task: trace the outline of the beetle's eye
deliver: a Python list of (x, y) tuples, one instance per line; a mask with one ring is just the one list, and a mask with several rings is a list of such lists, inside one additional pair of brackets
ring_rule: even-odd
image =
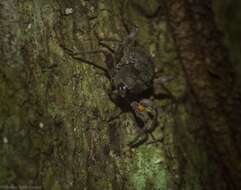
[(123, 86), (122, 89), (122, 90), (126, 90), (127, 88), (127, 86)]
[(118, 86), (118, 89), (122, 91), (126, 91), (128, 89), (127, 85), (126, 85), (122, 83)]

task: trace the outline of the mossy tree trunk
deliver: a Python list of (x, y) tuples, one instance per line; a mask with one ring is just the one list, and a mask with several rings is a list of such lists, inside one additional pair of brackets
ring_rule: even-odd
[[(181, 189), (196, 189), (198, 183), (200, 189), (215, 189), (219, 190), (223, 189), (236, 190), (240, 189), (241, 185), (241, 157), (240, 138), (241, 132), (240, 128), (241, 122), (241, 115), (240, 108), (241, 102), (240, 93), (237, 89), (236, 79), (234, 75), (234, 70), (228, 58), (227, 50), (223, 45), (222, 36), (218, 30), (215, 21), (210, 0), (206, 1), (170, 0), (167, 3), (168, 20), (170, 28), (174, 38), (180, 62), (184, 70), (189, 89), (186, 104), (183, 109), (189, 112), (187, 122), (183, 126), (176, 130), (177, 157), (179, 158), (179, 173), (181, 173), (180, 182)], [(190, 181), (194, 182), (192, 188)]]
[[(1, 134), (0, 149), (0, 188), (20, 188), (65, 189), (106, 189), (126, 189), (166, 189), (169, 183), (168, 179), (169, 173), (165, 166), (165, 154), (161, 144), (142, 146), (135, 150), (128, 149), (127, 143), (136, 134), (129, 114), (120, 115), (120, 118), (111, 123), (106, 122), (116, 108), (106, 94), (109, 84), (102, 72), (71, 58), (61, 47), (62, 45), (75, 51), (87, 51), (97, 50), (101, 48), (96, 38), (96, 33), (101, 38), (122, 40), (127, 34), (127, 28), (131, 29), (133, 24), (139, 26), (140, 31), (137, 37), (138, 43), (142, 46), (152, 55), (156, 65), (156, 72), (165, 75), (179, 78), (170, 82), (167, 88), (173, 89), (176, 96), (181, 96), (184, 86), (181, 74), (181, 70), (176, 60), (176, 56), (161, 13), (161, 7), (158, 1), (150, 0), (147, 6), (146, 1), (121, 1), (115, 0), (95, 1), (73, 0), (40, 0), (36, 1), (26, 0), (0, 0), (0, 45), (1, 49), (0, 66), (0, 130)], [(171, 112), (163, 112), (159, 120), (161, 126), (165, 124), (166, 128), (158, 127), (154, 134), (158, 138), (164, 138), (166, 150), (172, 147), (172, 139), (170, 134), (174, 121)], [(82, 54), (81, 57), (103, 66), (103, 57), (98, 54)], [(156, 101), (159, 106), (160, 110), (169, 109), (170, 101)], [(115, 47), (119, 44), (114, 41), (106, 41), (111, 47)]]
[[(0, 110), (0, 188), (19, 187), (19, 188), (66, 189), (111, 190), (178, 189), (237, 189), (240, 179), (239, 148), (240, 132), (238, 127), (240, 116), (233, 104), (238, 107), (240, 102), (236, 101), (239, 97), (233, 89), (234, 81), (233, 75), (213, 19), (209, 4), (198, 0), (196, 5), (183, 0), (168, 0), (167, 8), (157, 0), (123, 0), (86, 1), (82, 0), (41, 0), (37, 1), (25, 0), (1, 0), (0, 5)], [(74, 59), (65, 52), (61, 46), (72, 49), (77, 52), (101, 50), (102, 46), (98, 42), (96, 34), (113, 48), (117, 47), (119, 41), (123, 40), (134, 24), (140, 28), (136, 41), (153, 57), (157, 75), (174, 79), (164, 84), (177, 100), (178, 104), (168, 100), (154, 101), (159, 111), (159, 125), (153, 135), (163, 140), (162, 144), (143, 145), (136, 149), (129, 149), (127, 144), (136, 134), (129, 114), (124, 114), (111, 123), (106, 122), (117, 108), (109, 99), (106, 93), (109, 87), (109, 82), (99, 70)], [(103, 56), (99, 54), (79, 54), (80, 57), (104, 66)], [(176, 47), (166, 27), (165, 12), (168, 11), (168, 20)]]

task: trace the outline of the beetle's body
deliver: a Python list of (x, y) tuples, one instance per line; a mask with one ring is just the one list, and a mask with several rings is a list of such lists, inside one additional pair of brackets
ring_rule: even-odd
[(135, 46), (134, 41), (135, 36), (137, 32), (137, 28), (127, 36), (127, 37), (119, 46), (114, 54), (107, 53), (105, 54), (106, 58), (106, 63), (112, 85), (112, 89), (114, 94), (129, 101), (137, 100), (139, 96), (140, 96), (147, 91), (151, 89), (153, 85), (154, 73), (154, 64), (151, 58), (142, 48)]
[[(143, 51), (140, 47), (133, 47), (131, 43), (125, 45), (125, 48), (122, 44), (122, 48), (118, 48), (118, 50), (113, 56), (107, 53), (106, 54), (106, 62), (112, 86), (112, 90), (109, 94), (113, 102), (125, 112), (132, 112), (134, 120), (134, 124), (139, 132), (139, 133), (135, 139), (129, 143), (129, 147), (135, 147), (139, 146), (143, 142), (147, 140), (148, 134), (152, 132), (155, 128), (157, 124), (156, 119), (152, 117), (157, 117), (156, 111), (152, 106), (148, 106), (150, 111), (147, 111), (147, 105), (143, 106), (141, 111), (132, 106), (134, 104), (138, 106), (143, 100), (145, 98), (150, 98), (153, 92), (154, 68), (154, 64), (150, 56)], [(151, 109), (153, 113), (156, 114), (149, 114)]]
[[(153, 131), (157, 125), (157, 112), (153, 105), (153, 104), (142, 105), (144, 98), (145, 100), (147, 99), (151, 100), (155, 93), (154, 86), (154, 64), (150, 56), (141, 48), (134, 45), (134, 38), (137, 32), (136, 28), (134, 31), (130, 33), (124, 41), (119, 46), (116, 51), (109, 52), (105, 51), (101, 51), (104, 53), (105, 57), (106, 68), (103, 67), (91, 62), (75, 56), (74, 52), (67, 48), (63, 46), (63, 47), (72, 57), (81, 61), (87, 64), (95, 66), (97, 68), (102, 70), (110, 81), (111, 85), (111, 89), (108, 94), (112, 102), (124, 112), (131, 112), (134, 117), (134, 125), (137, 126), (139, 133), (135, 139), (128, 145), (131, 147), (136, 147), (146, 141), (149, 133)], [(138, 138), (144, 136), (144, 140)], [(117, 118), (114, 116), (110, 118)], [(143, 109), (137, 109), (138, 107)], [(110, 122), (113, 119), (109, 119)]]
[(120, 60), (120, 62), (115, 65), (114, 70), (113, 81), (116, 88), (117, 88), (122, 85), (126, 86), (127, 88), (126, 92), (126, 96), (136, 96), (151, 88), (154, 76), (154, 66), (153, 62), (150, 57), (145, 54), (144, 52), (137, 48), (127, 48), (124, 52), (122, 57)]

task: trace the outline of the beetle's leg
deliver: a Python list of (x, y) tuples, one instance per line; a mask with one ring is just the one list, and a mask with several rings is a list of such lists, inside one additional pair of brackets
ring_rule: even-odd
[(149, 133), (153, 141), (157, 140), (156, 139), (154, 135), (152, 134), (154, 133)]
[(95, 63), (78, 56), (78, 55), (82, 54), (103, 53), (105, 52), (102, 50), (85, 51), (81, 52), (76, 52), (73, 50), (65, 46), (64, 42), (61, 41), (61, 39), (62, 35), (58, 32), (56, 28), (57, 24), (57, 22), (54, 26), (54, 30), (56, 34), (59, 44), (59, 45), (64, 51), (65, 52), (74, 59), (75, 59), (83, 63), (94, 66), (95, 67), (98, 69), (102, 70), (105, 74), (105, 76), (109, 79), (110, 79), (109, 72), (108, 74), (108, 69)]
[[(136, 148), (145, 143), (146, 143), (146, 145), (154, 144), (158, 143), (162, 143), (163, 142), (163, 138), (159, 139), (156, 139), (152, 133), (148, 133), (144, 132), (144, 130), (139, 134), (129, 143), (127, 144), (132, 148)], [(150, 134), (152, 138), (152, 140), (153, 141), (147, 142), (149, 138), (148, 139), (148, 134)]]
[(125, 17), (126, 10), (125, 12), (126, 8), (126, 4), (128, 3), (128, 0), (122, 0), (124, 1), (120, 1), (120, 6), (119, 10), (120, 12), (120, 16), (121, 22), (127, 34), (130, 34), (132, 31), (133, 30), (129, 28), (136, 27), (135, 24), (132, 23), (125, 18), (126, 16)]
[(111, 116), (107, 121), (110, 122), (116, 119), (121, 115), (122, 115), (122, 114), (127, 112), (127, 108), (126, 110), (125, 107), (120, 107), (124, 105), (124, 104), (116, 93), (115, 90), (111, 89), (109, 89), (108, 91), (107, 89), (107, 94), (110, 100), (116, 105), (117, 109)]
[(119, 109), (117, 109), (107, 121), (107, 122), (111, 122), (116, 119), (120, 117), (120, 115), (121, 115), (125, 112)]
[[(152, 133), (151, 131), (150, 134), (152, 138), (152, 140), (146, 143), (148, 145), (153, 144), (162, 143), (164, 139), (164, 137), (162, 137), (158, 139), (156, 139)], [(155, 126), (155, 128), (156, 128), (156, 127)]]
[(163, 143), (163, 140), (165, 139), (162, 138), (160, 139), (153, 140), (145, 144), (148, 145), (160, 143)]
[[(149, 133), (144, 130), (143, 130), (129, 143), (127, 144), (132, 148), (136, 148), (145, 143), (146, 143), (146, 145), (154, 144), (158, 143), (162, 143), (163, 142), (163, 138), (159, 139), (156, 139), (152, 133)], [(152, 141), (148, 142), (147, 142), (149, 138), (148, 138), (149, 136), (148, 135), (150, 134), (152, 138)]]
[[(155, 137), (152, 139), (153, 140), (145, 144), (149, 145), (152, 144), (163, 143), (164, 139), (164, 136), (159, 137), (157, 140)], [(163, 131), (165, 128), (165, 124), (166, 126), (167, 119), (165, 119), (163, 125), (164, 126), (161, 126), (162, 133), (163, 135)]]
[(109, 38), (103, 38), (99, 37), (98, 33), (96, 32), (94, 32), (94, 34), (96, 38), (99, 45), (105, 48), (110, 52), (114, 54), (115, 52), (111, 47), (104, 42), (103, 41), (115, 42), (119, 42), (120, 41), (115, 39)]
[(127, 11), (125, 11), (127, 1), (125, 0), (119, 2), (121, 3), (120, 6), (120, 11), (121, 21), (123, 26), (127, 33), (128, 35), (130, 32), (130, 30), (126, 22), (125, 15), (123, 14)]
[(119, 63), (124, 54), (124, 51), (126, 47), (130, 47), (132, 43), (133, 44), (135, 42), (135, 38), (138, 31), (138, 29), (136, 26), (135, 29), (132, 31), (130, 33), (119, 46), (116, 51), (115, 56), (115, 60), (116, 64)]
[(102, 53), (105, 51), (97, 50), (92, 51), (80, 52), (75, 52), (71, 49), (61, 45), (60, 46), (64, 51), (65, 52), (74, 59), (79, 61), (85, 64), (87, 64), (93, 66), (98, 69), (102, 70), (105, 74), (106, 77), (109, 78), (110, 78), (108, 70), (106, 68), (99, 65), (95, 63), (85, 59), (79, 56), (80, 54), (95, 53)]
[(132, 102), (131, 105), (133, 110), (132, 114), (133, 113), (136, 128), (138, 129), (139, 133), (129, 144), (130, 147), (136, 147), (142, 144), (148, 140), (148, 135), (150, 134), (154, 142), (156, 140), (152, 133), (156, 128), (158, 126), (158, 122), (157, 119), (158, 113), (157, 109), (155, 109), (152, 101), (148, 99), (144, 99), (139, 102)]
[(136, 148), (145, 143), (148, 139), (148, 134), (144, 133), (141, 133), (135, 137), (132, 141), (128, 143), (128, 147), (129, 146), (132, 148)]
[(164, 77), (160, 77), (153, 80), (153, 94), (154, 98), (159, 99), (171, 99), (175, 100), (175, 98), (168, 88), (165, 86), (165, 82), (166, 83), (174, 79), (172, 78)]
[[(157, 141), (153, 134), (152, 133), (156, 128), (157, 127), (156, 116), (157, 116), (155, 111), (155, 118), (152, 118), (151, 124), (150, 122), (144, 124), (143, 128), (140, 129), (140, 133), (129, 143), (129, 145), (131, 148), (135, 148), (139, 146), (148, 141), (149, 137), (148, 135), (150, 135), (152, 139), (151, 143), (153, 141)], [(147, 144), (149, 144), (148, 142)]]
[(148, 133), (146, 133), (145, 128), (144, 130), (145, 125), (144, 121), (140, 118), (133, 112), (132, 111), (132, 115), (134, 119), (133, 118), (135, 128), (136, 128), (138, 134), (137, 134), (135, 138), (128, 143), (128, 147), (129, 146), (132, 148), (136, 148), (144, 143), (148, 140)]

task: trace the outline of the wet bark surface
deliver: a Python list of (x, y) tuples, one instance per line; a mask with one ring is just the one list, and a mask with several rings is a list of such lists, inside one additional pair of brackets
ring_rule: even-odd
[[(234, 70), (228, 58), (227, 50), (224, 46), (222, 36), (216, 25), (211, 5), (211, 1), (177, 1), (173, 0), (167, 2), (168, 17), (171, 31), (172, 31), (181, 63), (183, 67), (188, 84), (189, 90), (189, 101), (187, 101), (191, 106), (190, 111), (194, 120), (188, 130), (193, 132), (191, 134), (193, 143), (198, 143), (199, 150), (205, 152), (208, 160), (207, 166), (210, 164), (210, 171), (203, 171), (200, 181), (204, 184), (208, 184), (202, 189), (239, 189), (240, 185), (240, 158), (241, 154), (239, 145), (240, 137), (240, 93), (237, 89), (236, 84), (236, 79), (234, 75)], [(183, 151), (190, 154), (194, 153), (186, 149)], [(189, 160), (197, 164), (195, 160)]]
[[(1, 139), (0, 188), (14, 188), (67, 189), (126, 189), (164, 189), (168, 187), (168, 172), (165, 162), (165, 151), (171, 149), (172, 145), (171, 131), (174, 124), (173, 114), (170, 110), (171, 102), (166, 100), (155, 102), (161, 114), (158, 120), (160, 124), (153, 134), (157, 139), (161, 137), (163, 144), (155, 144), (143, 145), (136, 149), (129, 149), (127, 144), (136, 134), (130, 114), (124, 114), (111, 123), (106, 122), (117, 108), (109, 99), (107, 91), (110, 86), (102, 71), (74, 59), (63, 50), (62, 45), (77, 52), (101, 50), (102, 46), (98, 42), (97, 36), (105, 41), (110, 47), (115, 48), (125, 37), (134, 25), (140, 28), (137, 38), (138, 43), (153, 57), (158, 75), (173, 76), (178, 79), (168, 83), (167, 88), (172, 90), (176, 97), (183, 93), (184, 84), (170, 37), (167, 32), (165, 23), (160, 11), (161, 7), (158, 1), (150, 1), (147, 7), (145, 1), (62, 1), (57, 0), (49, 1), (26, 1), (2, 0), (0, 4), (0, 50), (1, 54), (0, 83), (0, 126)], [(103, 55), (96, 53), (91, 54), (80, 54), (80, 58), (94, 62), (99, 65), (104, 66)]]
[[(97, 189), (114, 190), (123, 189), (127, 190), (188, 189), (238, 189), (240, 181), (240, 114), (237, 110), (240, 106), (239, 95), (235, 88), (235, 80), (232, 67), (229, 63), (227, 54), (221, 40), (222, 36), (216, 27), (209, 1), (200, 1), (168, 0), (166, 5), (156, 0), (145, 1), (126, 0), (122, 1), (114, 0), (95, 1), (75, 0), (41, 0), (37, 1), (25, 0), (1, 0), (0, 5), (0, 144), (0, 188), (34, 188), (50, 190), (71, 189), (93, 190)], [(107, 121), (119, 108), (110, 101), (107, 94), (110, 84), (103, 72), (86, 63), (90, 61), (100, 66), (105, 66), (103, 55), (97, 52), (106, 48), (106, 44), (114, 50), (135, 26), (139, 28), (136, 40), (146, 53), (152, 56), (155, 66), (156, 76), (172, 79), (165, 82), (165, 89), (160, 85), (155, 86), (160, 92), (169, 91), (175, 100), (153, 100), (158, 110), (158, 126), (153, 134), (156, 139), (161, 139), (161, 143), (155, 144), (148, 142), (135, 149), (130, 149), (127, 145), (136, 135), (132, 116), (127, 112), (111, 122)], [(79, 52), (78, 60), (69, 55), (63, 47)]]

